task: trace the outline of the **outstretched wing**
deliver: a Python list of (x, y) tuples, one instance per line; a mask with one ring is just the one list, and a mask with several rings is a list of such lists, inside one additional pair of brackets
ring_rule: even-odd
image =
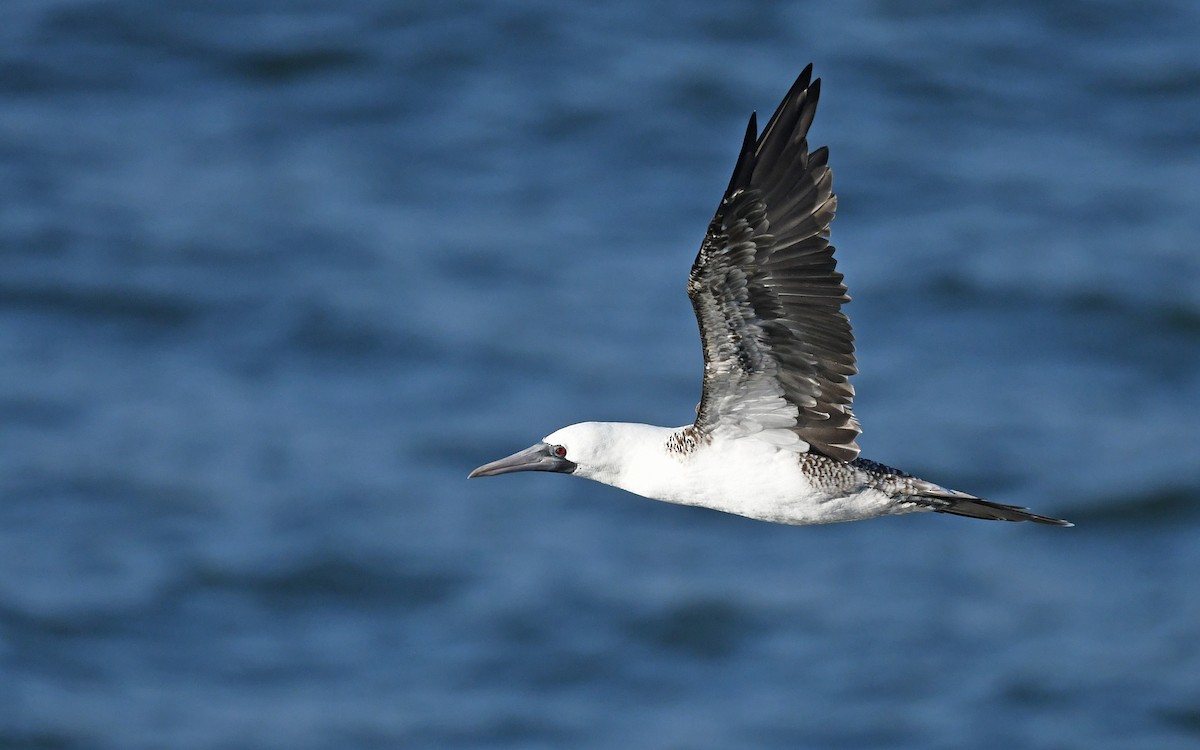
[(809, 152), (806, 137), (817, 106), (820, 80), (812, 81), (810, 64), (796, 81), (758, 137), (753, 114), (732, 177), (689, 275), (688, 290), (699, 324), (705, 359), (703, 395), (693, 430), (704, 436), (720, 432), (761, 433), (763, 438), (844, 461), (854, 460), (860, 451), (855, 441), (861, 429), (850, 408), (854, 391), (847, 378), (857, 372), (850, 324), (840, 306), (849, 300), (827, 238), (836, 207), (825, 147)]

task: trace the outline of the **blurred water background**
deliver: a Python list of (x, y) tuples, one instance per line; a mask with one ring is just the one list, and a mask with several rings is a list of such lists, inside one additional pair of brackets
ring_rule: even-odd
[[(1192, 748), (1200, 746), (1200, 251), (1200, 5), (1182, 0), (984, 4), (964, 2), (392, 2), (388, 0), (6, 0), (0, 30), (0, 748)], [(541, 474), (466, 482), (468, 470), (585, 418), (686, 424), (699, 394), (700, 352), (683, 279), (731, 169), (748, 112), (768, 113), (809, 60), (825, 84), (811, 142), (830, 145), (840, 208), (832, 235), (851, 290), (862, 374), (856, 381), (865, 455), (944, 483), (1076, 521), (1070, 530), (926, 515), (828, 527), (791, 528), (651, 502), (582, 481)]]

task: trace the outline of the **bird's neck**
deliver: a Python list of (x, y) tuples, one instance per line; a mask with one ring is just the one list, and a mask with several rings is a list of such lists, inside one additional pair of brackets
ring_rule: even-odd
[(588, 462), (587, 466), (581, 465), (576, 474), (582, 477), (647, 496), (652, 488), (648, 485), (662, 475), (662, 471), (672, 460), (667, 447), (669, 439), (683, 428), (672, 428), (636, 423), (600, 423), (599, 439), (596, 460)]

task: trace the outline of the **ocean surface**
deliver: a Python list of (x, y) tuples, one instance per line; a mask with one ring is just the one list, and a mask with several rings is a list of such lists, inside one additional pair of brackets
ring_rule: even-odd
[[(964, 2), (394, 2), (390, 0), (5, 0), (0, 35), (0, 749), (635, 748), (1169, 749), (1200, 748), (1200, 3), (1181, 0), (983, 4)], [(749, 112), (769, 113), (808, 61), (825, 86), (811, 142), (829, 145), (840, 206), (832, 237), (852, 294), (864, 455), (954, 487), (1077, 522), (1069, 529), (922, 515), (801, 529), (653, 502), (569, 477), (538, 474), (465, 481), (471, 468), (524, 447), (564, 424), (591, 419), (687, 424), (699, 395), (700, 350), (683, 280), (731, 170)]]

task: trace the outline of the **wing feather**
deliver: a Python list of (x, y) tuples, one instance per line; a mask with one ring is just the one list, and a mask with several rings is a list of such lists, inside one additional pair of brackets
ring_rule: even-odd
[(797, 79), (759, 136), (756, 131), (756, 117), (752, 114), (731, 180), (699, 251), (689, 277), (688, 290), (698, 320), (705, 356), (703, 394), (694, 429), (708, 435), (724, 430), (761, 435), (777, 444), (815, 451), (841, 461), (857, 458), (859, 426), (850, 408), (854, 391), (847, 378), (857, 373), (851, 328), (840, 306), (849, 300), (827, 238), (837, 204), (826, 147), (808, 150), (807, 133), (816, 111), (821, 81), (811, 79), (811, 64)]

